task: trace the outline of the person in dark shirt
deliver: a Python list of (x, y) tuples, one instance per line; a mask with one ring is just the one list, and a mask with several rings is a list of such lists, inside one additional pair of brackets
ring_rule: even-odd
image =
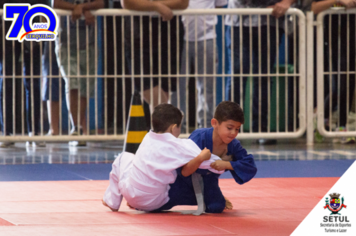
[[(225, 19), (225, 24), (231, 27), (231, 39), (235, 45), (231, 53), (234, 63), (232, 66), (234, 74), (265, 74), (273, 72), (276, 59), (278, 45), (277, 42), (281, 43), (281, 38), (284, 33), (285, 23), (285, 19), (284, 15), (296, 0), (229, 0), (228, 8), (232, 9), (237, 8), (273, 8), (272, 16), (261, 15), (260, 22), (258, 15), (227, 15)], [(251, 79), (253, 80), (252, 129), (253, 132), (268, 132), (268, 95), (268, 78), (265, 76), (259, 77), (255, 76)], [(229, 78), (226, 85), (226, 90), (227, 98), (242, 104), (240, 100), (240, 92), (245, 90), (246, 83), (248, 76), (246, 75), (243, 78), (242, 88), (240, 88), (240, 76)], [(277, 140), (269, 140), (259, 139), (257, 143), (264, 144), (274, 144)], [(259, 40), (262, 42), (269, 42), (269, 47), (259, 46)], [(240, 56), (244, 59), (240, 62)], [(231, 90), (235, 93), (231, 96)], [(232, 79), (234, 82), (232, 86)], [(230, 37), (227, 33), (226, 36)]]

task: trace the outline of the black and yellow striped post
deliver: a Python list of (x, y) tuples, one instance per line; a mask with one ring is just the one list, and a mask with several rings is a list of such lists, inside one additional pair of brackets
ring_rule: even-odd
[(144, 111), (141, 101), (140, 94), (137, 92), (135, 92), (132, 97), (131, 101), (131, 105), (129, 114), (129, 118), (127, 124), (126, 134), (123, 151), (129, 152), (135, 154), (138, 148), (144, 137), (147, 133), (146, 123)]

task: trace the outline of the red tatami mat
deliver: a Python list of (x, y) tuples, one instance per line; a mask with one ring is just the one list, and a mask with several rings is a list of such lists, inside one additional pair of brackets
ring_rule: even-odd
[(242, 186), (236, 184), (233, 179), (220, 179), (220, 185), (224, 194), (234, 204), (234, 210), (226, 211), (221, 214), (206, 214), (199, 216), (181, 214), (196, 209), (196, 207), (184, 206), (173, 208), (174, 212), (162, 213), (147, 213), (130, 210), (124, 202), (118, 213), (111, 212), (101, 204), (101, 199), (109, 181), (86, 181), (0, 182), (0, 235), (44, 235), (49, 236), (64, 235), (68, 236), (77, 235), (136, 235), (140, 236), (155, 235), (244, 235), (252, 236), (257, 235), (271, 236), (290, 235), (293, 231), (319, 201), (336, 182), (339, 178), (265, 178), (255, 179)]

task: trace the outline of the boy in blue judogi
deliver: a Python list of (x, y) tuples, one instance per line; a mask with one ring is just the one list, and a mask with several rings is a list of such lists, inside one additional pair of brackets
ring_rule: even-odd
[[(207, 148), (214, 154), (223, 158), (211, 164), (211, 167), (217, 170), (230, 170), (233, 177), (238, 184), (243, 184), (249, 181), (255, 176), (257, 169), (252, 155), (248, 153), (241, 145), (239, 141), (235, 139), (241, 126), (244, 122), (244, 115), (242, 109), (237, 103), (229, 101), (224, 101), (217, 106), (213, 119), (211, 120), (212, 128), (203, 128), (195, 130), (189, 137), (192, 140), (202, 149)], [(205, 206), (205, 212), (210, 213), (220, 213), (225, 209), (226, 201), (219, 187), (218, 182), (219, 174), (215, 174), (209, 171), (198, 169), (196, 173), (202, 175), (203, 185), (203, 195)], [(175, 183), (171, 184), (171, 188), (169, 192), (170, 201), (158, 210), (167, 210), (177, 205), (197, 205), (197, 202), (192, 182), (192, 176), (185, 177), (180, 174), (181, 170), (177, 169), (178, 175)]]

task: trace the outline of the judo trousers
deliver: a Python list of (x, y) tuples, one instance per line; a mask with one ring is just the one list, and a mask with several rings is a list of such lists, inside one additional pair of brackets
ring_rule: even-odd
[[(154, 211), (169, 210), (175, 206), (182, 205), (197, 205), (197, 201), (192, 182), (191, 176), (185, 177), (181, 175), (181, 169), (176, 170), (178, 173), (176, 181), (170, 185), (169, 196), (170, 200), (164, 205), (160, 208)], [(204, 184), (204, 200), (206, 207), (205, 213), (221, 213), (225, 208), (225, 199), (219, 187), (218, 182), (219, 175), (208, 172), (202, 176)]]

